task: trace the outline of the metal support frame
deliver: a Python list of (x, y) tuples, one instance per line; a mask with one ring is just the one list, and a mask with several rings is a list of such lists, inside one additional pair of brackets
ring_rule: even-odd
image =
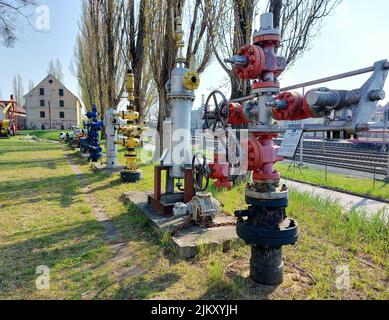
[[(305, 139), (304, 135), (304, 131), (303, 132), (302, 137), (300, 143), (300, 161), (299, 166), (302, 167), (304, 166), (304, 141)], [(304, 130), (304, 123), (303, 125), (302, 123), (302, 130)]]
[[(195, 195), (195, 191), (193, 178), (191, 169), (185, 169), (184, 181), (185, 185), (185, 192), (174, 192), (174, 179), (169, 176), (169, 167), (163, 166), (155, 166), (154, 171), (154, 191), (153, 195), (148, 195), (148, 203), (157, 211), (161, 214), (165, 216), (169, 216), (173, 215), (173, 209), (176, 203), (181, 202), (185, 203), (189, 203)], [(162, 188), (162, 173), (164, 170), (166, 173), (166, 189), (164, 194)]]

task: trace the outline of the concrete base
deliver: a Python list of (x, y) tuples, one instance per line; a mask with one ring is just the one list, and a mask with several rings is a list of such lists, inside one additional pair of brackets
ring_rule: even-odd
[[(208, 229), (193, 225), (189, 227), (179, 231), (177, 236), (173, 237), (172, 241), (176, 250), (179, 259), (189, 259), (194, 257), (198, 254), (200, 246), (209, 251), (217, 250), (222, 245), (224, 250), (228, 250), (233, 242), (240, 241), (236, 233), (236, 226), (226, 226)], [(123, 201), (134, 205), (139, 209), (140, 213), (146, 215), (148, 218), (152, 227), (162, 232), (168, 232), (179, 226), (185, 221), (185, 217), (168, 217), (158, 214), (148, 203), (148, 193), (135, 191), (127, 193), (122, 196)], [(215, 223), (224, 223), (235, 222), (235, 218), (231, 216), (223, 216), (221, 215), (215, 218)]]

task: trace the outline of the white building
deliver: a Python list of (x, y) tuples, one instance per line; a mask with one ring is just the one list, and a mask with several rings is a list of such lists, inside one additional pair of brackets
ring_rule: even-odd
[(71, 92), (57, 79), (52, 75), (50, 74), (34, 88), (24, 96), (25, 101), (26, 119), (27, 117), (26, 124), (28, 129), (48, 130), (52, 129), (61, 130), (65, 130), (70, 129), (74, 126), (80, 126), (82, 119), (82, 107), (78, 98)]

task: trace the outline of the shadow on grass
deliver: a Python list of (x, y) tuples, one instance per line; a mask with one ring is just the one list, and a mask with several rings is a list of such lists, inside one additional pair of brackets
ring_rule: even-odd
[(44, 168), (53, 169), (51, 170), (57, 169), (58, 166), (61, 165), (65, 164), (67, 162), (64, 160), (56, 160), (58, 159), (51, 160), (47, 160), (43, 159), (41, 160), (35, 159), (37, 160), (25, 160), (17, 161), (11, 160), (13, 161), (0, 161), (0, 170), (6, 168), (15, 169), (32, 168), (30, 169), (37, 168)]
[[(35, 291), (36, 268), (41, 265), (45, 265), (52, 269), (58, 269), (79, 268), (85, 263), (94, 263), (90, 253), (100, 249), (104, 244), (104, 231), (102, 226), (96, 221), (91, 221), (86, 223), (82, 224), (68, 226), (67, 229), (59, 232), (49, 233), (43, 236), (31, 238), (11, 245), (2, 246), (0, 255), (2, 263), (0, 266), (0, 279), (1, 285), (0, 295), (6, 297), (16, 290), (21, 290), (24, 298)], [(77, 244), (66, 245), (67, 239), (78, 239)], [(83, 241), (82, 239), (89, 239)]]
[(9, 155), (12, 153), (26, 153), (35, 152), (39, 151), (40, 152), (44, 151), (59, 150), (59, 146), (54, 144), (52, 145), (48, 143), (37, 143), (31, 142), (26, 145), (20, 144), (18, 142), (17, 146), (13, 146), (5, 145), (4, 148), (0, 148), (0, 155), (4, 154), (5, 155)]
[(123, 300), (123, 299), (130, 300), (139, 300), (152, 298), (168, 289), (177, 282), (181, 280), (181, 278), (177, 273), (168, 272), (164, 274), (150, 280), (146, 280), (144, 277), (140, 277), (130, 284), (121, 286), (113, 298)]
[(260, 285), (255, 283), (249, 278), (241, 275), (235, 272), (228, 272), (226, 276), (226, 280), (222, 280), (216, 283), (210, 285), (208, 289), (204, 295), (199, 299), (202, 300), (269, 300), (270, 295), (274, 293), (278, 288), (278, 286), (270, 286)]
[[(29, 180), (7, 181), (0, 184), (0, 198), (11, 199), (13, 203), (22, 204), (36, 203), (40, 201), (57, 201), (62, 208), (66, 208), (74, 203), (74, 197), (80, 193), (80, 185), (76, 174), (63, 176)], [(36, 197), (35, 195), (44, 194), (48, 194), (45, 196), (40, 196)]]
[[(34, 237), (30, 230), (27, 234), (20, 233), (16, 235), (31, 237), (26, 240), (3, 246), (0, 253), (0, 284), (0, 298), (10, 296), (16, 291), (20, 298), (27, 298), (36, 291), (35, 282), (37, 277), (36, 268), (41, 265), (48, 266), (56, 276), (52, 280), (56, 287), (63, 288), (71, 281), (76, 288), (69, 298), (80, 298), (82, 293), (92, 288), (99, 292), (93, 297), (97, 299), (113, 284), (119, 284), (120, 288), (112, 299), (141, 299), (153, 294), (161, 292), (179, 280), (179, 276), (173, 273), (167, 273), (147, 281), (141, 276), (134, 275), (133, 281), (126, 284), (121, 281), (126, 279), (115, 279), (106, 286), (95, 275), (92, 282), (85, 274), (98, 274), (108, 277), (112, 276), (112, 270), (115, 266), (114, 253), (109, 247), (103, 227), (99, 222), (93, 220), (87, 222), (64, 226), (65, 230), (57, 232), (50, 232), (53, 227), (39, 230), (41, 232), (47, 232), (45, 236)], [(117, 219), (127, 220), (127, 228), (132, 231), (127, 235), (125, 242), (140, 243), (145, 246), (155, 246), (155, 242), (149, 229), (137, 224), (138, 220), (130, 218), (127, 212)], [(140, 274), (145, 275), (155, 265), (158, 258), (157, 253), (155, 257), (150, 256), (146, 266), (142, 265), (142, 270)], [(127, 258), (130, 262), (136, 256), (137, 252), (130, 252)], [(74, 243), (68, 245), (68, 239), (77, 239)], [(159, 248), (155, 248), (155, 252), (159, 252)], [(132, 278), (130, 273), (127, 277)]]

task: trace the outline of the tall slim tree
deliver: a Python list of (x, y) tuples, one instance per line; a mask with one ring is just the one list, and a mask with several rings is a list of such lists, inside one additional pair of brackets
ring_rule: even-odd
[(13, 93), (14, 97), (18, 104), (18, 105), (23, 106), (24, 104), (24, 89), (22, 77), (21, 78), (20, 74), (17, 74), (13, 79)]
[[(133, 0), (125, 1), (122, 14), (124, 22), (124, 45), (122, 48), (124, 60), (128, 69), (133, 71), (135, 79), (135, 104), (140, 114), (140, 118), (143, 120), (149, 112), (150, 108), (157, 101), (157, 91), (153, 79), (152, 71), (148, 59), (149, 51), (145, 50), (151, 45), (149, 33), (148, 15), (150, 2), (146, 0), (139, 0), (136, 4)], [(136, 11), (136, 5), (138, 6), (138, 11)]]
[(49, 66), (47, 72), (49, 74), (51, 74), (61, 82), (63, 82), (64, 78), (63, 68), (61, 63), (58, 58), (57, 58), (55, 62), (52, 59), (49, 63)]
[(29, 79), (31, 80), (29, 80), (28, 91), (32, 91), (30, 90), (34, 89), (35, 86), (33, 80)]
[[(158, 92), (159, 104), (158, 127), (158, 131), (160, 135), (160, 140), (163, 141), (163, 132), (162, 128), (163, 122), (168, 114), (167, 105), (168, 104), (165, 88), (165, 84), (169, 80), (171, 72), (175, 65), (175, 61), (177, 56), (177, 48), (174, 30), (174, 25), (176, 28), (177, 17), (182, 17), (185, 34), (186, 50), (184, 53), (186, 60), (186, 67), (193, 65), (192, 56), (198, 62), (193, 66), (199, 73), (203, 72), (211, 61), (212, 57), (212, 43), (215, 29), (207, 29), (207, 21), (214, 19), (217, 15), (215, 8), (220, 9), (212, 4), (215, 0), (182, 0), (178, 1), (158, 0), (147, 0), (151, 3), (148, 17), (151, 42), (149, 58)], [(164, 146), (160, 146), (161, 152)]]
[(101, 105), (101, 115), (104, 116), (106, 106), (117, 107), (124, 94), (124, 77), (127, 70), (131, 69), (135, 76), (135, 104), (143, 119), (147, 113), (149, 108), (156, 100), (156, 91), (152, 79), (152, 72), (147, 59), (148, 53), (145, 49), (149, 42), (147, 30), (148, 24), (146, 17), (148, 9), (146, 0), (111, 0), (107, 1), (89, 0), (84, 0), (82, 4), (82, 14), (79, 26), (79, 33), (75, 50), (75, 64), (78, 71), (74, 71), (78, 78), (81, 91), (81, 95), (85, 105), (90, 106), (94, 103)]
[[(281, 45), (280, 52), (286, 59), (288, 67), (292, 66), (294, 62), (302, 56), (310, 46), (320, 30), (322, 21), (328, 16), (342, 0), (268, 0), (267, 5), (267, 11), (272, 12), (274, 16), (274, 26), (281, 29), (281, 36), (283, 40)], [(253, 31), (253, 23), (254, 19), (258, 19), (259, 0), (221, 0), (215, 5), (225, 8), (222, 18), (222, 22), (218, 26), (222, 32), (215, 33), (217, 36), (214, 49), (215, 55), (220, 65), (230, 78), (231, 82), (231, 98), (237, 98), (249, 93), (250, 88), (248, 83), (243, 82), (237, 78), (229, 65), (224, 62), (225, 59), (235, 54), (240, 47), (249, 42)], [(214, 23), (210, 22), (207, 27), (214, 29)]]

